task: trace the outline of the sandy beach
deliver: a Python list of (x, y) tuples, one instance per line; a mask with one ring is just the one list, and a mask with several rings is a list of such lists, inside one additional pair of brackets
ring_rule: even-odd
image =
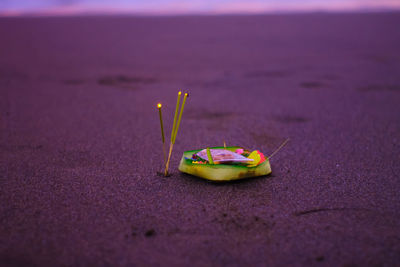
[[(0, 18), (0, 222), (0, 266), (283, 266), (287, 265), (376, 266), (394, 266), (400, 262), (400, 156), (400, 13), (353, 14), (327, 13), (279, 15), (143, 17), (115, 16), (12, 18)], [(258, 149), (268, 156), (288, 137), (291, 142), (271, 159), (272, 175), (232, 183), (216, 184), (179, 172), (177, 168), (183, 151), (227, 144)], [(189, 92), (171, 163), (172, 176), (167, 178), (157, 175), (162, 169), (161, 135), (156, 104), (162, 101), (166, 131), (169, 139), (178, 90)]]

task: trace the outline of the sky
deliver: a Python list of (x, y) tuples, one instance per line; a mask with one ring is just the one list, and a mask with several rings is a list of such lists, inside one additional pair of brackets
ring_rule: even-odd
[(138, 0), (0, 0), (0, 15), (6, 16), (31, 15), (60, 15), (83, 14), (151, 14), (155, 15), (160, 14), (230, 14), (265, 13), (285, 12), (342, 11), (371, 11), (394, 10), (400, 10), (400, 0), (246, 0)]

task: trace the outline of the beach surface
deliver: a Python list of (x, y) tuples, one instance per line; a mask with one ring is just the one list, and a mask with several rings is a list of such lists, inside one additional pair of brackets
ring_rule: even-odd
[[(286, 265), (393, 266), (400, 262), (400, 30), (400, 13), (340, 14), (293, 14), (291, 15), (144, 17), (82, 17), (0, 18), (0, 221), (0, 266), (282, 266)], [(270, 155), (288, 137), (291, 141), (271, 159), (272, 175), (230, 183), (216, 184), (179, 172), (177, 168), (183, 151), (223, 145), (242, 146)], [(169, 141), (178, 90), (189, 92), (171, 163), (172, 176), (165, 178), (156, 173), (163, 170), (160, 127), (156, 103), (163, 103), (164, 123)]]

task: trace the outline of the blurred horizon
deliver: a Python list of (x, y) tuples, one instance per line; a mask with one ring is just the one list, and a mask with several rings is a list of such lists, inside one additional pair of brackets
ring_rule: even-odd
[(327, 0), (323, 1), (319, 0), (253, 0), (249, 1), (237, 0), (223, 0), (219, 1), (203, 0), (155, 0), (150, 2), (142, 0), (116, 0), (112, 1), (102, 0), (2, 0), (0, 3), (0, 16), (18, 16), (31, 15), (36, 16), (88, 15), (116, 15), (121, 14), (144, 15), (158, 15), (223, 14), (247, 14), (280, 13), (315, 12), (359, 12), (400, 11), (400, 0), (384, 0), (380, 1), (366, 0)]

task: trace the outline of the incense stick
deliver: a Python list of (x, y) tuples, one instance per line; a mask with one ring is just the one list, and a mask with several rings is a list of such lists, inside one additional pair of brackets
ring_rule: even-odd
[(160, 124), (161, 128), (162, 141), (163, 157), (164, 161), (163, 159), (163, 164), (166, 164), (166, 157), (165, 140), (163, 124), (162, 115), (162, 111), (161, 109), (162, 105), (163, 104), (159, 103), (158, 102), (157, 107), (159, 111)]
[(181, 94), (181, 90), (180, 92), (179, 90), (178, 95), (176, 106), (174, 117), (173, 125), (172, 129), (171, 138), (171, 143), (173, 143), (175, 133), (176, 123), (179, 109)]
[(285, 140), (269, 157), (266, 158), (270, 159), (271, 158), (285, 146), (290, 140), (289, 138)]
[(173, 140), (172, 144), (173, 143), (174, 145), (176, 138), (179, 128), (182, 116), (185, 103), (188, 96), (188, 93), (185, 93), (182, 104), (182, 107), (181, 107), (179, 116), (177, 124), (175, 130)]
[[(168, 170), (171, 156), (173, 148), (174, 142), (175, 144), (175, 139), (174, 139), (177, 126), (176, 124), (179, 108), (180, 101), (181, 95), (181, 91), (179, 91), (178, 94), (177, 102), (175, 112), (173, 124), (171, 135), (170, 147), (169, 150), (167, 162), (166, 162), (164, 175), (167, 176), (168, 174)], [(186, 98), (186, 93), (184, 99), (185, 100)]]
[(167, 162), (165, 166), (165, 170), (164, 175), (167, 176), (168, 176), (168, 172), (170, 160), (172, 152), (173, 146), (173, 145), (171, 142), (170, 145), (168, 156)]

